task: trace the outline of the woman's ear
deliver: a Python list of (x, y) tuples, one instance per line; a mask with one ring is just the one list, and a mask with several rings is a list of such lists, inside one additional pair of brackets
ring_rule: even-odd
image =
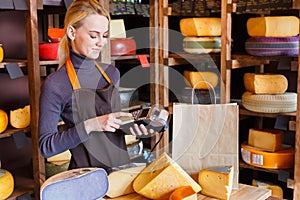
[(67, 31), (67, 35), (71, 41), (74, 41), (76, 33), (76, 29), (72, 26), (68, 26)]

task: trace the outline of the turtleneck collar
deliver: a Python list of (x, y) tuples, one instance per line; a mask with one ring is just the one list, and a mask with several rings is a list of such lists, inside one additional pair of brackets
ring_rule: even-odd
[(86, 58), (88, 57), (79, 54), (75, 52), (71, 49), (70, 52), (70, 57), (73, 65), (76, 71), (76, 69), (91, 69), (91, 67), (95, 67), (94, 59)]

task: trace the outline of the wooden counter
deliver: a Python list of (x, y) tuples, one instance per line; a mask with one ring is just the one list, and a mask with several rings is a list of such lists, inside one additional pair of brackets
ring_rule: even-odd
[[(239, 190), (233, 190), (230, 200), (266, 200), (271, 194), (271, 190), (266, 189), (262, 188), (255, 187), (243, 184), (239, 184)], [(111, 198), (106, 197), (103, 199), (110, 200), (108, 199), (115, 200), (146, 200), (148, 199), (144, 197), (134, 193), (135, 194), (131, 194), (124, 196), (120, 197), (111, 199)], [(198, 194), (198, 200), (216, 200), (215, 198), (211, 198), (200, 194)]]

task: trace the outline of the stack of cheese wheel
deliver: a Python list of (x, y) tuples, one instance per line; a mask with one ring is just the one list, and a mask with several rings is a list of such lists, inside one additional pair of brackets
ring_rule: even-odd
[(265, 113), (295, 112), (297, 108), (297, 93), (291, 92), (286, 92), (288, 86), (288, 82), (285, 76), (280, 74), (268, 74), (266, 73), (262, 74), (248, 73), (244, 73), (244, 84), (247, 91), (242, 95), (242, 103), (243, 107), (251, 111)]
[(282, 130), (270, 129), (256, 129), (252, 128), (249, 129), (248, 142), (242, 143), (241, 148), (241, 153), (243, 161), (251, 165), (258, 167), (272, 169), (279, 169), (292, 168), (294, 164), (294, 160), (295, 148), (283, 144), (283, 136), (284, 132)]
[(294, 16), (268, 16), (266, 17), (261, 17), (249, 18), (247, 22), (247, 31), (250, 37), (246, 40), (245, 45), (245, 49), (250, 55), (259, 56), (298, 56), (299, 42), (298, 43), (299, 37), (299, 19)]
[(221, 48), (221, 18), (208, 18), (202, 17), (204, 18), (185, 18), (180, 20), (180, 30), (183, 36), (186, 36), (183, 40), (183, 49), (185, 52), (194, 54), (215, 53), (220, 52)]

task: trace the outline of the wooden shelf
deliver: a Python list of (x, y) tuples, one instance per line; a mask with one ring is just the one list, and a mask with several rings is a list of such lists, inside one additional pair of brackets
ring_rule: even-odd
[[(243, 184), (239, 184), (239, 189), (237, 190), (233, 190), (231, 195), (230, 200), (252, 199), (259, 200), (264, 200), (271, 196), (271, 190), (266, 189), (262, 188), (255, 187)], [(147, 200), (149, 199), (135, 193), (133, 193), (131, 194), (115, 198), (110, 199), (112, 200)], [(208, 197), (201, 194), (198, 194), (198, 200), (215, 200), (215, 198)], [(111, 198), (104, 197), (104, 199), (109, 199)]]
[(213, 54), (191, 54), (183, 53), (179, 53), (177, 54), (170, 54), (168, 58), (164, 59), (164, 65), (171, 66), (181, 65), (186, 64), (195, 64), (201, 62), (209, 62), (214, 63), (217, 67), (220, 59), (220, 54), (217, 53)]
[(24, 131), (26, 133), (30, 131), (30, 127), (28, 127), (21, 129), (9, 128), (4, 132), (0, 134), (0, 139), (3, 138), (10, 137), (12, 135), (21, 131)]
[[(111, 60), (113, 61), (122, 60), (133, 60), (131, 59), (137, 60), (139, 55), (137, 54), (133, 55), (129, 55), (115, 56), (111, 56)], [(147, 57), (148, 59), (149, 57), (149, 55), (147, 54), (139, 54), (142, 55), (146, 55)]]
[(16, 200), (18, 196), (19, 197), (23, 195), (28, 193), (29, 195), (33, 194), (34, 188), (34, 181), (32, 179), (21, 177), (15, 177), (15, 185), (14, 192), (9, 196), (7, 200)]
[(23, 60), (14, 60), (10, 59), (12, 60), (8, 59), (6, 59), (0, 63), (0, 68), (5, 68), (5, 65), (13, 63), (16, 63), (20, 66), (18, 67), (23, 67), (27, 66), (27, 61)]

